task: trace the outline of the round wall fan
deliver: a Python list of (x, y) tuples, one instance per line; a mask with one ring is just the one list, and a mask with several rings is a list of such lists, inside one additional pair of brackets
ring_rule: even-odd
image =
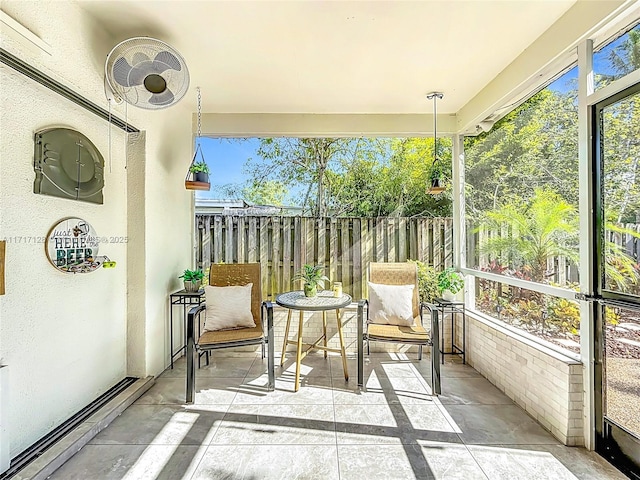
[(125, 40), (114, 47), (107, 57), (105, 65), (105, 79), (107, 90), (107, 98), (117, 101), (121, 99), (132, 105), (146, 109), (160, 109), (168, 107), (176, 103), (186, 94), (189, 84), (189, 74), (185, 61), (177, 51), (162, 41), (147, 37), (136, 37)]

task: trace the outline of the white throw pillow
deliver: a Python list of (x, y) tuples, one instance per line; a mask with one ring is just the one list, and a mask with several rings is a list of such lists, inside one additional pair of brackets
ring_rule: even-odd
[(252, 282), (244, 286), (229, 286), (227, 287), (205, 286), (206, 319), (205, 320), (204, 331), (212, 331), (241, 328), (250, 328), (256, 326), (251, 310), (251, 300)]
[(414, 323), (413, 310), (413, 291), (416, 285), (397, 285), (377, 284), (369, 282), (369, 316), (370, 322), (377, 324), (385, 324), (401, 326), (412, 326)]

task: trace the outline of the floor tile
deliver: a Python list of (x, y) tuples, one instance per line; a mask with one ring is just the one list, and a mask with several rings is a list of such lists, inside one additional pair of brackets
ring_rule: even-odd
[(365, 385), (362, 389), (357, 386), (357, 382), (350, 382), (346, 385), (334, 388), (334, 404), (429, 404), (433, 403), (434, 398), (431, 394), (431, 389), (424, 379), (416, 377), (395, 377), (389, 378), (385, 376), (379, 377), (374, 370), (369, 377), (365, 377)]
[(462, 442), (450, 424), (436, 405), (374, 405), (336, 405), (335, 409), (337, 438), (338, 444), (388, 444), (415, 443), (417, 439), (428, 440), (436, 440), (457, 443)]
[[(196, 381), (195, 396), (194, 400), (196, 404), (230, 404), (235, 397), (239, 386), (243, 383), (244, 378), (223, 378), (201, 377), (196, 376)], [(160, 377), (152, 387), (133, 404), (171, 404), (184, 405), (186, 398), (186, 378), (166, 378)]]
[[(485, 474), (465, 445), (419, 440), (418, 443), (431, 472), (436, 479), (457, 480), (480, 480), (489, 478)], [(511, 480), (519, 477), (515, 476)]]
[(234, 400), (233, 404), (299, 404), (316, 405), (320, 404), (329, 405), (333, 404), (333, 398), (331, 377), (301, 378), (299, 390), (295, 393), (293, 378), (276, 378), (275, 390), (265, 395), (256, 395), (250, 390), (256, 382), (260, 384), (264, 384), (266, 377), (266, 373), (260, 377), (250, 381), (246, 381), (239, 387), (238, 392)]
[[(234, 356), (222, 355), (218, 352), (214, 352), (210, 354), (209, 366), (206, 365), (206, 361), (204, 355), (201, 360), (201, 367), (196, 369), (196, 377), (215, 377), (244, 378), (247, 374), (257, 357), (259, 359), (259, 355), (253, 354), (246, 356)], [(176, 362), (174, 362), (174, 369), (167, 368), (162, 374), (160, 378), (186, 378), (186, 361), (184, 356)]]
[(563, 445), (523, 445), (477, 446), (471, 445), (469, 449), (476, 460), (487, 474), (493, 479), (504, 479), (521, 478), (525, 480), (553, 479), (608, 480), (623, 479), (628, 478), (617, 470), (597, 454), (578, 447), (567, 447)]
[(145, 445), (86, 445), (73, 457), (49, 477), (50, 480), (172, 480), (190, 477), (204, 455), (205, 449), (197, 446)]
[(152, 405), (136, 404), (129, 407), (104, 430), (97, 435), (90, 443), (95, 444), (140, 444), (199, 445), (203, 443), (208, 444), (223, 418), (228, 406), (221, 405), (209, 410), (192, 408), (170, 405)]
[(440, 403), (445, 404), (513, 404), (512, 400), (503, 393), (496, 387), (483, 378), (453, 377), (448, 378), (444, 378), (441, 385), (442, 393), (439, 397)]
[(336, 441), (333, 405), (271, 405), (232, 405), (216, 432), (211, 443), (216, 445), (225, 444), (323, 444), (335, 445)]
[(442, 376), (448, 378), (484, 378), (481, 374), (468, 364), (463, 364), (461, 360), (457, 360), (447, 359), (444, 364), (440, 366)]
[(236, 480), (240, 479), (253, 480), (269, 480), (273, 479), (284, 480), (290, 479), (321, 480), (338, 480), (337, 446), (319, 445), (238, 445), (221, 446), (212, 445), (208, 449), (191, 480)]
[(571, 472), (549, 452), (545, 451), (518, 448), (489, 446), (476, 446), (470, 445), (469, 449), (476, 460), (491, 479), (504, 480), (516, 478), (524, 480), (541, 480), (545, 479), (564, 480), (575, 480), (576, 476)]
[(558, 444), (559, 442), (516, 405), (443, 405), (455, 423), (454, 428), (460, 428), (460, 436), (465, 444)]
[(375, 479), (396, 480), (419, 479), (434, 479), (435, 475), (424, 456), (419, 445), (338, 445), (338, 457), (341, 480), (360, 480), (364, 477)]

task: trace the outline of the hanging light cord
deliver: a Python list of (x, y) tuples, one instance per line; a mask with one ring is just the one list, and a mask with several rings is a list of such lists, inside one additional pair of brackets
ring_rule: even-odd
[(440, 92), (433, 92), (427, 95), (427, 99), (433, 100), (434, 129), (434, 159), (432, 164), (432, 168), (437, 162), (437, 141), (438, 143), (437, 134), (437, 100), (443, 98), (444, 94)]

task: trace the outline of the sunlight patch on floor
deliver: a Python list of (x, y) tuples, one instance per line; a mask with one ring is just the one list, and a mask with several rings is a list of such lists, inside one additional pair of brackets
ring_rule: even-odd
[[(153, 479), (157, 478), (171, 458), (177, 448), (201, 415), (191, 412), (177, 412), (172, 417), (157, 435), (137, 460), (133, 466), (128, 470), (122, 480), (130, 480)], [(160, 445), (165, 446), (159, 455), (158, 449), (153, 447)]]

